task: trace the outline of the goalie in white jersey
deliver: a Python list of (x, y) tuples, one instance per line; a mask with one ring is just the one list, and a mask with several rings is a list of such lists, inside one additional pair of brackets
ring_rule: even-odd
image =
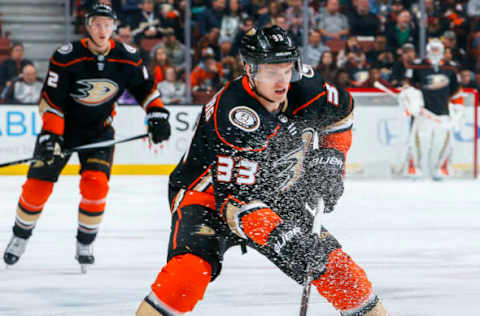
[(427, 59), (416, 62), (407, 69), (406, 76), (410, 86), (402, 90), (399, 96), (399, 104), (405, 107), (406, 114), (414, 116), (409, 139), (408, 164), (405, 169), (407, 175), (415, 177), (423, 176), (424, 173), (429, 174), (436, 180), (450, 176), (449, 164), (451, 163), (453, 130), (460, 122), (463, 116), (463, 97), (461, 88), (459, 84), (457, 69), (450, 63), (443, 60), (444, 54), (444, 47), (440, 40), (434, 39), (427, 44)]

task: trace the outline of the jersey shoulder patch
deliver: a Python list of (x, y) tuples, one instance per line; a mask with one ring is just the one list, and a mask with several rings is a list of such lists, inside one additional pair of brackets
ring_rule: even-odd
[(70, 54), (73, 50), (73, 45), (72, 43), (68, 43), (68, 44), (63, 45), (58, 48), (57, 51), (59, 54), (66, 55)]
[(132, 61), (136, 63), (141, 59), (139, 52), (137, 48), (127, 44), (118, 42), (115, 42), (115, 47), (112, 51), (112, 58), (115, 58), (128, 60)]
[(218, 137), (224, 143), (239, 150), (246, 151), (256, 151), (265, 148), (269, 138), (275, 136), (278, 120), (273, 116), (269, 115), (267, 111), (253, 98), (244, 91), (240, 80), (235, 80), (223, 89), (222, 93), (218, 94), (214, 113), (215, 129)]
[(56, 49), (52, 56), (51, 61), (56, 64), (61, 66), (66, 67), (72, 64), (72, 61), (77, 60), (82, 57), (84, 57), (84, 48), (80, 42), (81, 41), (75, 41), (63, 45)]

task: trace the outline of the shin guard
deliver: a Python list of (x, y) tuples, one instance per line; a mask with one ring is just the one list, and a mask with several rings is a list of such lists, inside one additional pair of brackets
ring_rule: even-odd
[(337, 249), (330, 253), (326, 267), (326, 271), (319, 279), (314, 280), (312, 284), (316, 286), (319, 293), (327, 299), (334, 307), (347, 315), (349, 311), (361, 309), (371, 301), (373, 305), (369, 308), (372, 309), (376, 303), (371, 300), (379, 300), (372, 293), (372, 287), (364, 271), (341, 249)]
[(81, 173), (80, 190), (82, 197), (79, 207), (78, 227), (77, 240), (83, 244), (89, 244), (93, 242), (95, 238), (102, 220), (106, 203), (106, 199), (109, 188), (107, 175), (104, 172), (88, 170)]
[(28, 177), (22, 188), (22, 193), (20, 197), (17, 209), (15, 224), (13, 229), (16, 236), (24, 239), (29, 238), (40, 216), (45, 204), (52, 192), (53, 188), (53, 182), (29, 178)]

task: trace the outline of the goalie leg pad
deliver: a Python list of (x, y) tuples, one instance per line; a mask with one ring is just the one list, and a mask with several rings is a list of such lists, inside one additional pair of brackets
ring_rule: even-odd
[(311, 283), (317, 287), (318, 292), (323, 296), (337, 309), (341, 311), (347, 311), (360, 308), (370, 300), (372, 295), (372, 286), (365, 273), (342, 249), (337, 249), (329, 254), (325, 273)]
[(194, 307), (203, 297), (211, 277), (212, 270), (210, 264), (200, 257), (190, 254), (176, 256), (169, 260), (167, 264), (158, 275), (151, 288), (156, 297), (160, 302), (173, 311), (181, 313), (192, 311)]
[(28, 178), (22, 188), (22, 193), (20, 197), (17, 209), (15, 224), (13, 229), (16, 236), (23, 238), (29, 238), (40, 216), (45, 204), (52, 192), (53, 188), (53, 182), (38, 179)]
[(80, 183), (80, 191), (82, 198), (79, 207), (78, 227), (77, 240), (83, 244), (89, 244), (93, 242), (96, 236), (99, 227), (102, 221), (108, 192), (109, 188), (107, 175), (104, 172), (92, 170), (87, 170), (82, 173)]

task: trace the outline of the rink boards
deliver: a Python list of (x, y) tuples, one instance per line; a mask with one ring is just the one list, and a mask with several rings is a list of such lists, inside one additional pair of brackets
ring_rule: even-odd
[[(405, 155), (408, 133), (408, 120), (397, 105), (383, 95), (379, 94), (353, 93), (357, 104), (355, 112), (355, 122), (352, 147), (348, 155), (347, 175), (365, 177), (390, 177), (390, 166), (401, 164)], [(162, 146), (149, 147), (145, 140), (138, 140), (116, 146), (113, 171), (114, 174), (166, 174), (170, 173), (189, 145), (195, 122), (202, 107), (193, 105), (191, 106), (167, 106), (171, 113), (170, 118), (172, 129), (171, 139)], [(26, 158), (32, 155), (35, 139), (41, 129), (41, 120), (36, 106), (5, 105), (0, 107), (0, 163)], [(454, 135), (455, 141), (455, 165), (459, 170), (471, 168), (473, 163), (474, 117), (473, 107), (466, 107), (466, 118), (461, 127)], [(138, 106), (119, 106), (114, 121), (117, 139), (144, 133), (146, 129), (144, 111)], [(27, 165), (18, 165), (0, 169), (0, 174), (26, 174)], [(75, 154), (65, 169), (63, 174), (78, 174), (78, 160)]]

